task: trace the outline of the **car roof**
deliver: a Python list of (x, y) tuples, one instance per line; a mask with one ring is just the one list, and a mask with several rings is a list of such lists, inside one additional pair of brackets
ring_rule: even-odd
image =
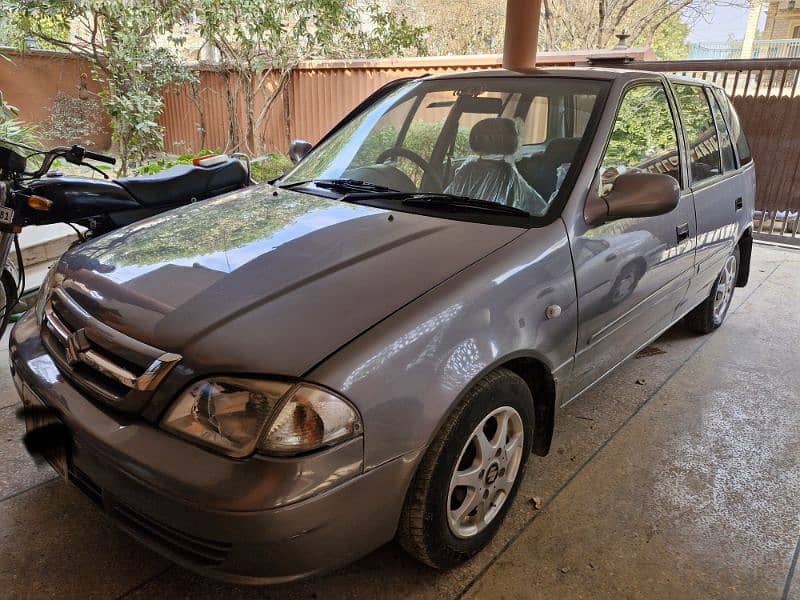
[(426, 78), (436, 80), (475, 78), (488, 78), (509, 76), (516, 77), (563, 77), (625, 81), (639, 79), (643, 76), (653, 76), (664, 77), (670, 80), (718, 87), (710, 82), (699, 79), (662, 72), (631, 68), (597, 67), (546, 67), (529, 72), (521, 72), (504, 69), (492, 69), (465, 71), (433, 75)]

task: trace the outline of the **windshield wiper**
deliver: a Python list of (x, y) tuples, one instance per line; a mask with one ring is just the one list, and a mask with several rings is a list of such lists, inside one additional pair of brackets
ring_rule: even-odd
[(455, 212), (475, 211), (516, 216), (530, 217), (530, 213), (522, 209), (485, 200), (448, 194), (419, 192), (409, 193), (404, 192), (360, 193), (344, 194), (340, 199), (344, 201), (356, 202), (385, 199), (390, 200), (399, 200), (403, 205), (412, 206), (434, 210), (447, 210)]
[(313, 185), (319, 188), (345, 193), (357, 192), (397, 192), (391, 188), (359, 180), (343, 178), (344, 179), (319, 179), (296, 182), (280, 186), (285, 189), (291, 189), (308, 185)]
[(397, 200), (408, 206), (414, 206), (434, 210), (448, 210), (453, 212), (476, 211), (498, 214), (529, 217), (530, 213), (524, 210), (494, 202), (462, 196), (440, 193), (416, 192), (403, 192), (381, 185), (354, 179), (341, 178), (343, 179), (320, 179), (295, 182), (280, 187), (287, 189), (292, 189), (309, 185), (342, 193), (340, 200), (354, 203), (372, 200)]

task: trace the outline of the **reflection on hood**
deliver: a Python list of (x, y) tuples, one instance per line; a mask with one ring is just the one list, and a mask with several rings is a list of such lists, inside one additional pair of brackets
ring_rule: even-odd
[(524, 229), (450, 220), (347, 203), (263, 185), (178, 209), (88, 242), (65, 254), (59, 265), (65, 291), (90, 314), (131, 337), (194, 360), (214, 361), (214, 369), (299, 375), (357, 335), (450, 277), (523, 233)]

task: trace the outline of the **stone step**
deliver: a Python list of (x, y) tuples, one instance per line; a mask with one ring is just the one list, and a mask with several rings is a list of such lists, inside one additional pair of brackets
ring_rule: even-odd
[[(25, 268), (44, 263), (50, 264), (63, 254), (77, 238), (75, 231), (67, 225), (61, 224), (40, 226), (33, 226), (25, 228), (19, 236), (20, 247)], [(12, 249), (11, 259), (16, 265), (16, 254)]]

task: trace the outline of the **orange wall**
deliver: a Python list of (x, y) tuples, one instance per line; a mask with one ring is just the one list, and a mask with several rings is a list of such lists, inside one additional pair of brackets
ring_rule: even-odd
[[(301, 64), (294, 72), (288, 90), (289, 119), (284, 118), (284, 105), (282, 96), (274, 103), (258, 135), (261, 141), (259, 151), (286, 151), (289, 138), (302, 138), (315, 143), (338, 121), (370, 93), (389, 81), (403, 77), (501, 67), (501, 55), (411, 58), (343, 61), (313, 61)], [(164, 91), (165, 106), (161, 121), (165, 128), (164, 150), (173, 154), (208, 149), (231, 150), (230, 141), (227, 93), (232, 75), (201, 67), (199, 84), (194, 87), (186, 85)], [(34, 125), (46, 118), (54, 96), (60, 89), (77, 96), (81, 73), (90, 73), (90, 67), (85, 61), (63, 53), (36, 51), (24, 54), (3, 50), (12, 62), (0, 60), (0, 87), (7, 101), (20, 109), (20, 118)], [(539, 53), (539, 66), (570, 66), (597, 55), (609, 56), (610, 51)], [(632, 49), (624, 53), (639, 61), (656, 58), (649, 50)], [(111, 143), (108, 128), (94, 140), (96, 149), (107, 149)], [(244, 106), (240, 98), (238, 105), (240, 139), (244, 138)], [(205, 140), (199, 131), (201, 109), (205, 120)], [(265, 85), (268, 91), (275, 88), (276, 78), (266, 78)], [(101, 88), (92, 81), (88, 87), (95, 93)], [(263, 97), (258, 97), (256, 104), (257, 112), (263, 104)]]
[[(1, 51), (9, 60), (0, 59), (0, 87), (7, 102), (19, 109), (19, 118), (30, 124), (36, 124), (47, 118), (54, 96), (61, 90), (77, 97), (81, 73), (91, 73), (89, 64), (81, 59), (61, 53), (38, 51), (22, 54), (4, 49)], [(91, 138), (95, 149), (107, 149), (111, 144), (110, 131), (106, 125), (102, 131)], [(101, 90), (99, 85), (90, 81), (88, 87), (94, 94)], [(48, 140), (56, 143), (60, 140)]]
[[(286, 152), (289, 139), (300, 138), (316, 143), (324, 134), (363, 99), (383, 84), (398, 78), (478, 69), (499, 68), (501, 64), (501, 55), (464, 56), (357, 60), (347, 61), (313, 61), (301, 64), (294, 72), (288, 92), (290, 118), (287, 124), (284, 114), (282, 97), (274, 103), (261, 133), (264, 143), (262, 151)], [(196, 102), (192, 102), (188, 86), (183, 86), (178, 95), (168, 93), (162, 122), (166, 128), (165, 149), (170, 152), (201, 149), (198, 125), (200, 120)], [(223, 74), (216, 71), (207, 70), (201, 72), (199, 103), (205, 113), (206, 129), (206, 149), (228, 149), (229, 129), (226, 93), (227, 82)], [(607, 51), (538, 53), (539, 66), (569, 66), (586, 61), (590, 56), (614, 54)], [(632, 49), (624, 53), (637, 60), (652, 60), (656, 57), (650, 50)], [(274, 78), (266, 81), (271, 90), (276, 83)], [(244, 129), (243, 115), (240, 119), (240, 131)]]

